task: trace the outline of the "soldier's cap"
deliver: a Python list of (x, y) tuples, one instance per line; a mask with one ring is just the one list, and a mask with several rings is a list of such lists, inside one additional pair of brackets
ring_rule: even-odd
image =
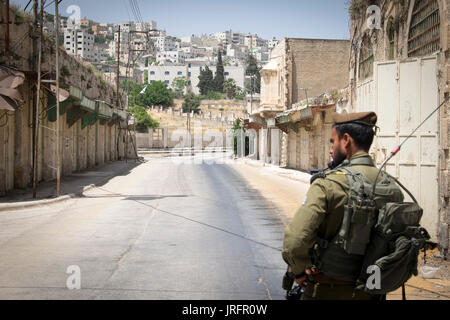
[(361, 112), (359, 113), (343, 113), (341, 114), (337, 113), (333, 113), (332, 116), (333, 122), (336, 124), (341, 124), (354, 123), (373, 127), (376, 126), (377, 120), (377, 116), (375, 112)]

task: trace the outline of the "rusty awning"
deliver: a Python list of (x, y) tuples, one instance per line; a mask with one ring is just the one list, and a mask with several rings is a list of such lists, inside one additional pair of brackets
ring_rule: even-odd
[(243, 123), (245, 128), (248, 129), (252, 129), (256, 131), (258, 131), (260, 130), (262, 126), (258, 123), (251, 121), (249, 120), (251, 119), (244, 119), (244, 123)]
[(23, 101), (22, 95), (18, 89), (18, 87), (22, 85), (25, 79), (24, 73), (0, 66), (0, 109), (14, 111), (18, 108)]

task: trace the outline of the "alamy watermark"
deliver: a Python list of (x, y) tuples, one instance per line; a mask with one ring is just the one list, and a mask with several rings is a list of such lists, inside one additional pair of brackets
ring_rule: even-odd
[(81, 288), (81, 268), (76, 265), (72, 265), (67, 268), (66, 273), (66, 274), (70, 274), (66, 281), (66, 285), (67, 289), (72, 290), (80, 290)]
[(375, 5), (372, 5), (367, 8), (366, 12), (367, 20), (367, 27), (372, 30), (375, 29), (381, 29), (381, 10), (379, 6)]
[(367, 268), (367, 274), (371, 274), (370, 275), (366, 282), (366, 287), (370, 290), (380, 290), (381, 288), (381, 271), (378, 265), (372, 265)]

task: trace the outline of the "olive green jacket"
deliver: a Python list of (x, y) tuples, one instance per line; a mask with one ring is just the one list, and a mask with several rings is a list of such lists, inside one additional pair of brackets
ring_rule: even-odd
[[(285, 262), (289, 265), (292, 272), (298, 275), (303, 273), (306, 267), (311, 266), (311, 259), (309, 253), (315, 242), (318, 236), (329, 241), (331, 241), (338, 232), (341, 225), (344, 214), (344, 206), (348, 201), (349, 183), (345, 173), (333, 170), (324, 179), (316, 179), (310, 188), (302, 204), (290, 224), (286, 227), (282, 255)], [(375, 178), (378, 170), (373, 164), (372, 160), (368, 154), (364, 152), (358, 152), (349, 161), (357, 158), (366, 157), (370, 159), (371, 166), (361, 165), (357, 165), (354, 167), (358, 169), (372, 182)]]

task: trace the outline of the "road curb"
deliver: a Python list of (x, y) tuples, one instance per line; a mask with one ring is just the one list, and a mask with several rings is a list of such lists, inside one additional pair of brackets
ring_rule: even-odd
[(117, 172), (113, 175), (108, 176), (98, 182), (94, 184), (86, 185), (88, 186), (83, 187), (82, 191), (78, 193), (73, 193), (62, 196), (56, 198), (31, 201), (15, 202), (0, 204), (0, 212), (11, 211), (15, 211), (30, 208), (53, 204), (61, 202), (82, 196), (84, 192), (94, 188), (115, 177), (121, 174), (128, 169), (125, 169)]

